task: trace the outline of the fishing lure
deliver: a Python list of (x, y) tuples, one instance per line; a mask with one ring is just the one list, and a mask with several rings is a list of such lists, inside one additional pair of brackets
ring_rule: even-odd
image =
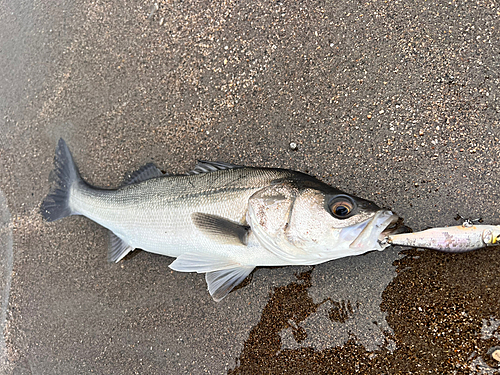
[(380, 242), (396, 245), (420, 248), (432, 249), (445, 252), (452, 252), (457, 253), (470, 251), (491, 246), (496, 246), (500, 244), (500, 226), (490, 225), (474, 225), (469, 219), (460, 226), (433, 228), (418, 232), (397, 234), (387, 236)]

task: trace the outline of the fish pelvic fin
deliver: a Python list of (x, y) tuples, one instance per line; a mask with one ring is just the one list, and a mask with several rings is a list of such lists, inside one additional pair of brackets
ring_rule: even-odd
[(82, 181), (77, 168), (74, 162), (70, 151), (65, 141), (61, 137), (55, 150), (54, 165), (54, 169), (49, 177), (52, 182), (52, 187), (49, 193), (41, 204), (40, 211), (45, 220), (51, 222), (77, 213), (73, 212), (69, 205), (71, 186), (76, 182)]
[(131, 246), (124, 241), (112, 232), (110, 232), (110, 239), (108, 253), (108, 262), (118, 262), (126, 256), (130, 252), (134, 250), (135, 248)]
[(173, 262), (168, 266), (173, 270), (181, 272), (191, 272), (206, 273), (206, 280), (209, 292), (213, 299), (217, 302), (221, 301), (230, 291), (244, 280), (253, 270), (256, 267), (252, 265), (243, 265), (228, 259), (223, 258), (203, 256), (199, 254), (190, 253), (186, 253), (181, 255)]

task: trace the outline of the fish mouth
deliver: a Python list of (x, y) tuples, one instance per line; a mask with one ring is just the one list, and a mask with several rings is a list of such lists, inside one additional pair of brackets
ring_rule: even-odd
[(406, 227), (402, 224), (403, 220), (398, 216), (388, 210), (380, 210), (375, 213), (375, 215), (365, 223), (364, 227), (354, 240), (350, 245), (349, 248), (355, 250), (362, 250), (366, 251), (373, 250), (382, 250), (389, 246), (389, 244), (384, 243), (383, 239), (387, 236), (392, 234), (405, 232)]
[(379, 237), (379, 241), (384, 239), (388, 236), (398, 234), (407, 233), (411, 233), (412, 229), (407, 226), (403, 224), (403, 219), (399, 217), (395, 221), (388, 225), (381, 233)]

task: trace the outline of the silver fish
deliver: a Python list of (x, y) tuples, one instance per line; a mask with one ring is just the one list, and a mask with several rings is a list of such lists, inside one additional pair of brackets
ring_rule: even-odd
[(389, 210), (381, 209), (373, 203), (347, 194), (303, 173), (281, 169), (251, 168), (216, 162), (199, 162), (194, 170), (186, 175), (165, 175), (151, 163), (133, 174), (122, 188), (107, 190), (92, 187), (81, 178), (66, 143), (60, 138), (55, 155), (55, 170), (52, 190), (41, 204), (41, 212), (46, 221), (54, 221), (70, 215), (82, 215), (111, 230), (111, 239), (108, 260), (117, 262), (135, 248), (176, 258), (169, 267), (176, 271), (205, 273), (209, 291), (214, 300), (219, 301), (248, 276), (256, 266), (313, 265), (344, 257), (386, 248), (390, 244), (383, 244), (379, 241), (395, 231), (399, 218)]

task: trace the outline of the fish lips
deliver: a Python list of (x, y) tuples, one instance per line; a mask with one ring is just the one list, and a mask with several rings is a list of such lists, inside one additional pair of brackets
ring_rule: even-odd
[(382, 250), (389, 246), (388, 244), (383, 244), (380, 240), (386, 236), (392, 234), (396, 231), (399, 233), (400, 228), (405, 227), (400, 224), (402, 224), (402, 220), (390, 210), (378, 210), (372, 218), (365, 222), (360, 233), (356, 237), (349, 247), (350, 249), (362, 251), (377, 250)]

